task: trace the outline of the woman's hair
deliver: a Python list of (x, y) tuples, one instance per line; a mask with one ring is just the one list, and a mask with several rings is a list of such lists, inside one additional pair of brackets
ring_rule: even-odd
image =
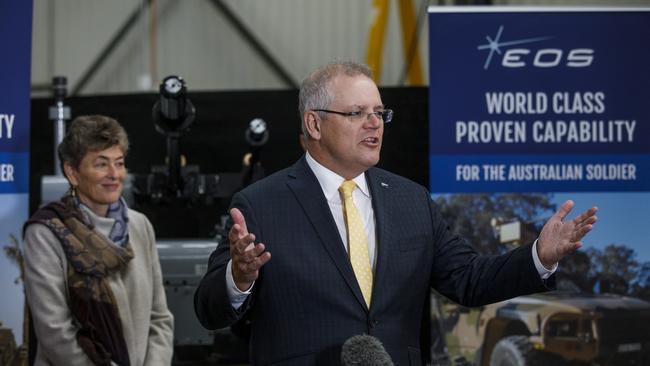
[(72, 121), (63, 140), (58, 147), (58, 153), (62, 170), (66, 162), (76, 169), (78, 169), (83, 158), (88, 152), (100, 151), (118, 145), (126, 157), (129, 146), (128, 138), (124, 129), (116, 120), (106, 116), (100, 115), (89, 115), (87, 116), (79, 116)]

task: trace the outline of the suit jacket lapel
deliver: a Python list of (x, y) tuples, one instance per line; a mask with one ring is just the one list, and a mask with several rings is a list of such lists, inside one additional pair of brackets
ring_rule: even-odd
[(387, 226), (391, 221), (389, 217), (391, 211), (386, 207), (390, 198), (389, 194), (391, 186), (379, 170), (372, 168), (366, 172), (366, 176), (371, 196), (375, 219), (376, 243), (376, 253), (377, 259), (373, 279), (373, 291), (372, 298), (373, 303), (378, 303), (381, 299), (382, 294), (387, 295), (381, 289), (381, 284), (388, 279), (385, 278), (388, 255), (387, 247), (393, 240), (389, 237), (390, 231)]
[(290, 170), (287, 185), (294, 194), (299, 203), (302, 207), (325, 248), (335, 265), (361, 305), (366, 307), (365, 301), (361, 292), (342, 241), (328, 205), (321, 188), (315, 176), (309, 167), (304, 156)]

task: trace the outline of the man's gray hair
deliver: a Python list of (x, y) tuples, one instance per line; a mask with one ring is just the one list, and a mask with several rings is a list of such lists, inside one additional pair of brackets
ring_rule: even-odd
[(299, 94), (299, 111), (302, 131), (305, 138), (307, 136), (303, 120), (305, 112), (315, 109), (327, 109), (335, 97), (329, 91), (329, 84), (337, 76), (344, 75), (352, 77), (362, 75), (372, 79), (372, 73), (369, 67), (364, 64), (352, 61), (335, 61), (319, 68), (310, 73), (302, 82)]

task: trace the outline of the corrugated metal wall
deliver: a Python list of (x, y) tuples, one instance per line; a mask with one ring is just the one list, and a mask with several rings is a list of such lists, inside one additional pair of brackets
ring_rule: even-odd
[[(191, 90), (275, 89), (289, 87), (240, 34), (212, 0), (150, 0), (154, 7), (149, 7), (146, 0), (123, 0), (115, 1), (93, 0), (34, 0), (32, 86), (47, 86), (54, 75), (68, 76), (69, 90), (73, 91), (98, 56), (130, 16), (141, 12), (138, 20), (79, 92), (83, 94), (98, 94), (148, 91), (156, 89), (160, 79), (172, 74), (183, 76)], [(375, 14), (372, 0), (220, 0), (245, 26), (295, 82), (299, 82), (310, 70), (333, 59), (348, 59), (365, 61), (369, 30)], [(383, 57), (381, 84), (385, 86), (401, 85), (404, 78), (405, 61), (398, 10), (398, 0), (391, 0)], [(583, 1), (514, 1), (496, 0), (497, 4), (549, 5), (587, 4)], [(420, 56), (427, 81), (427, 28), (426, 16), (420, 34)], [(650, 5), (650, 0), (601, 1), (589, 1), (589, 5)], [(452, 0), (431, 1), (411, 0), (416, 13), (426, 5), (451, 4)]]

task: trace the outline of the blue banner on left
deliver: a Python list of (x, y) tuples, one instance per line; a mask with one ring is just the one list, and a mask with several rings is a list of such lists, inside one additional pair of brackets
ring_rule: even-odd
[[(7, 254), (14, 251), (5, 249), (19, 245), (22, 234), (22, 226), (29, 214), (29, 158), (31, 44), (33, 4), (32, 0), (1, 0), (0, 5), (0, 45), (3, 51), (0, 67), (0, 131), (0, 248), (6, 250), (0, 250), (0, 292), (3, 296), (0, 305), (0, 322), (4, 332), (7, 327), (13, 332), (15, 343), (20, 346), (23, 335), (23, 316), (24, 300), (22, 284), (15, 280), (21, 277), (15, 256)], [(10, 348), (2, 349), (3, 359), (12, 359), (12, 353), (21, 354)], [(8, 338), (4, 344), (10, 344)]]
[(29, 189), (29, 153), (6, 153), (0, 152), (0, 194), (13, 193), (28, 193)]

